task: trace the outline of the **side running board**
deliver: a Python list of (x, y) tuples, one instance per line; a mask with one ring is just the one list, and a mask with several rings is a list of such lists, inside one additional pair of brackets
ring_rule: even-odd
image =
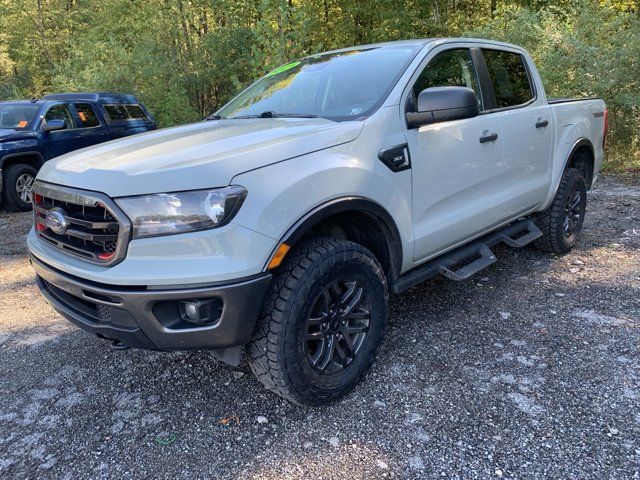
[(479, 271), (495, 263), (497, 259), (491, 250), (493, 246), (503, 243), (514, 248), (521, 248), (532, 242), (543, 235), (532, 219), (524, 219), (513, 223), (508, 226), (423, 264), (409, 271), (396, 279), (391, 288), (392, 293), (400, 293), (414, 286), (423, 281), (434, 277), (440, 274), (454, 281), (461, 281), (467, 279)]
[(466, 280), (474, 274), (483, 269), (496, 262), (497, 260), (494, 254), (486, 244), (479, 244), (478, 254), (479, 258), (463, 266), (455, 271), (444, 265), (439, 266), (439, 273), (452, 280), (457, 281)]
[[(543, 233), (531, 219), (524, 221), (524, 225), (520, 224), (520, 223), (512, 225), (503, 230), (498, 232), (497, 234), (501, 241), (513, 248), (521, 248), (541, 237)], [(515, 237), (513, 235), (521, 235)]]

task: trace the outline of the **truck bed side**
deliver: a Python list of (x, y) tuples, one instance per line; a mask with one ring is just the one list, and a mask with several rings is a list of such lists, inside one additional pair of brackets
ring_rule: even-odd
[(593, 165), (588, 167), (592, 177), (586, 179), (589, 187), (596, 180), (604, 155), (605, 116), (606, 106), (604, 101), (598, 97), (590, 99), (549, 99), (549, 108), (555, 125), (553, 159), (551, 171), (551, 187), (546, 199), (539, 209), (544, 210), (549, 206), (558, 187), (565, 167), (571, 159), (573, 153), (582, 146), (593, 150)]

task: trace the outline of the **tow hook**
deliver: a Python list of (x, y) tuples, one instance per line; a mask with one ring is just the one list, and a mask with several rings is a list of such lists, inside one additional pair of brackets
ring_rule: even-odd
[(116, 350), (125, 350), (130, 348), (130, 347), (122, 343), (118, 340), (113, 339), (111, 345), (110, 344), (111, 349)]
[(111, 338), (105, 336), (100, 333), (96, 333), (96, 336), (101, 339), (106, 340), (111, 342), (110, 348), (114, 350), (124, 350), (130, 348), (130, 347), (124, 344), (119, 340)]

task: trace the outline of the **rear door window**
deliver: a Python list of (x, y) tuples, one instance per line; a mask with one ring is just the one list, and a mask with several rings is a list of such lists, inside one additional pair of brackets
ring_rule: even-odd
[(44, 117), (45, 121), (48, 122), (52, 120), (63, 120), (65, 123), (65, 129), (69, 129), (74, 128), (74, 124), (69, 110), (67, 104), (58, 104), (49, 108), (46, 113)]
[(142, 109), (139, 105), (127, 105), (126, 108), (130, 118), (135, 119), (146, 119), (147, 117), (143, 110)]
[(497, 108), (506, 108), (525, 104), (534, 98), (533, 90), (530, 84), (529, 77), (526, 67), (525, 60), (521, 54), (497, 50), (484, 49), (482, 50), (495, 95)]
[(111, 121), (134, 120), (148, 120), (147, 116), (139, 105), (135, 104), (109, 104), (103, 106)]
[(117, 105), (104, 105), (105, 110), (109, 116), (112, 121), (125, 120), (129, 118), (127, 111), (124, 105)]
[(80, 121), (80, 128), (90, 128), (95, 127), (100, 125), (100, 122), (95, 112), (90, 104), (84, 103), (73, 103)]

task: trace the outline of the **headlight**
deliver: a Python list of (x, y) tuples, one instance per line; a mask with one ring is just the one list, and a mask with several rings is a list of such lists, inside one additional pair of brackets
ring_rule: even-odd
[(140, 238), (174, 234), (209, 229), (223, 225), (229, 222), (239, 209), (247, 193), (243, 187), (237, 186), (230, 186), (218, 189), (146, 195), (116, 199), (116, 202), (133, 222), (133, 238)]

